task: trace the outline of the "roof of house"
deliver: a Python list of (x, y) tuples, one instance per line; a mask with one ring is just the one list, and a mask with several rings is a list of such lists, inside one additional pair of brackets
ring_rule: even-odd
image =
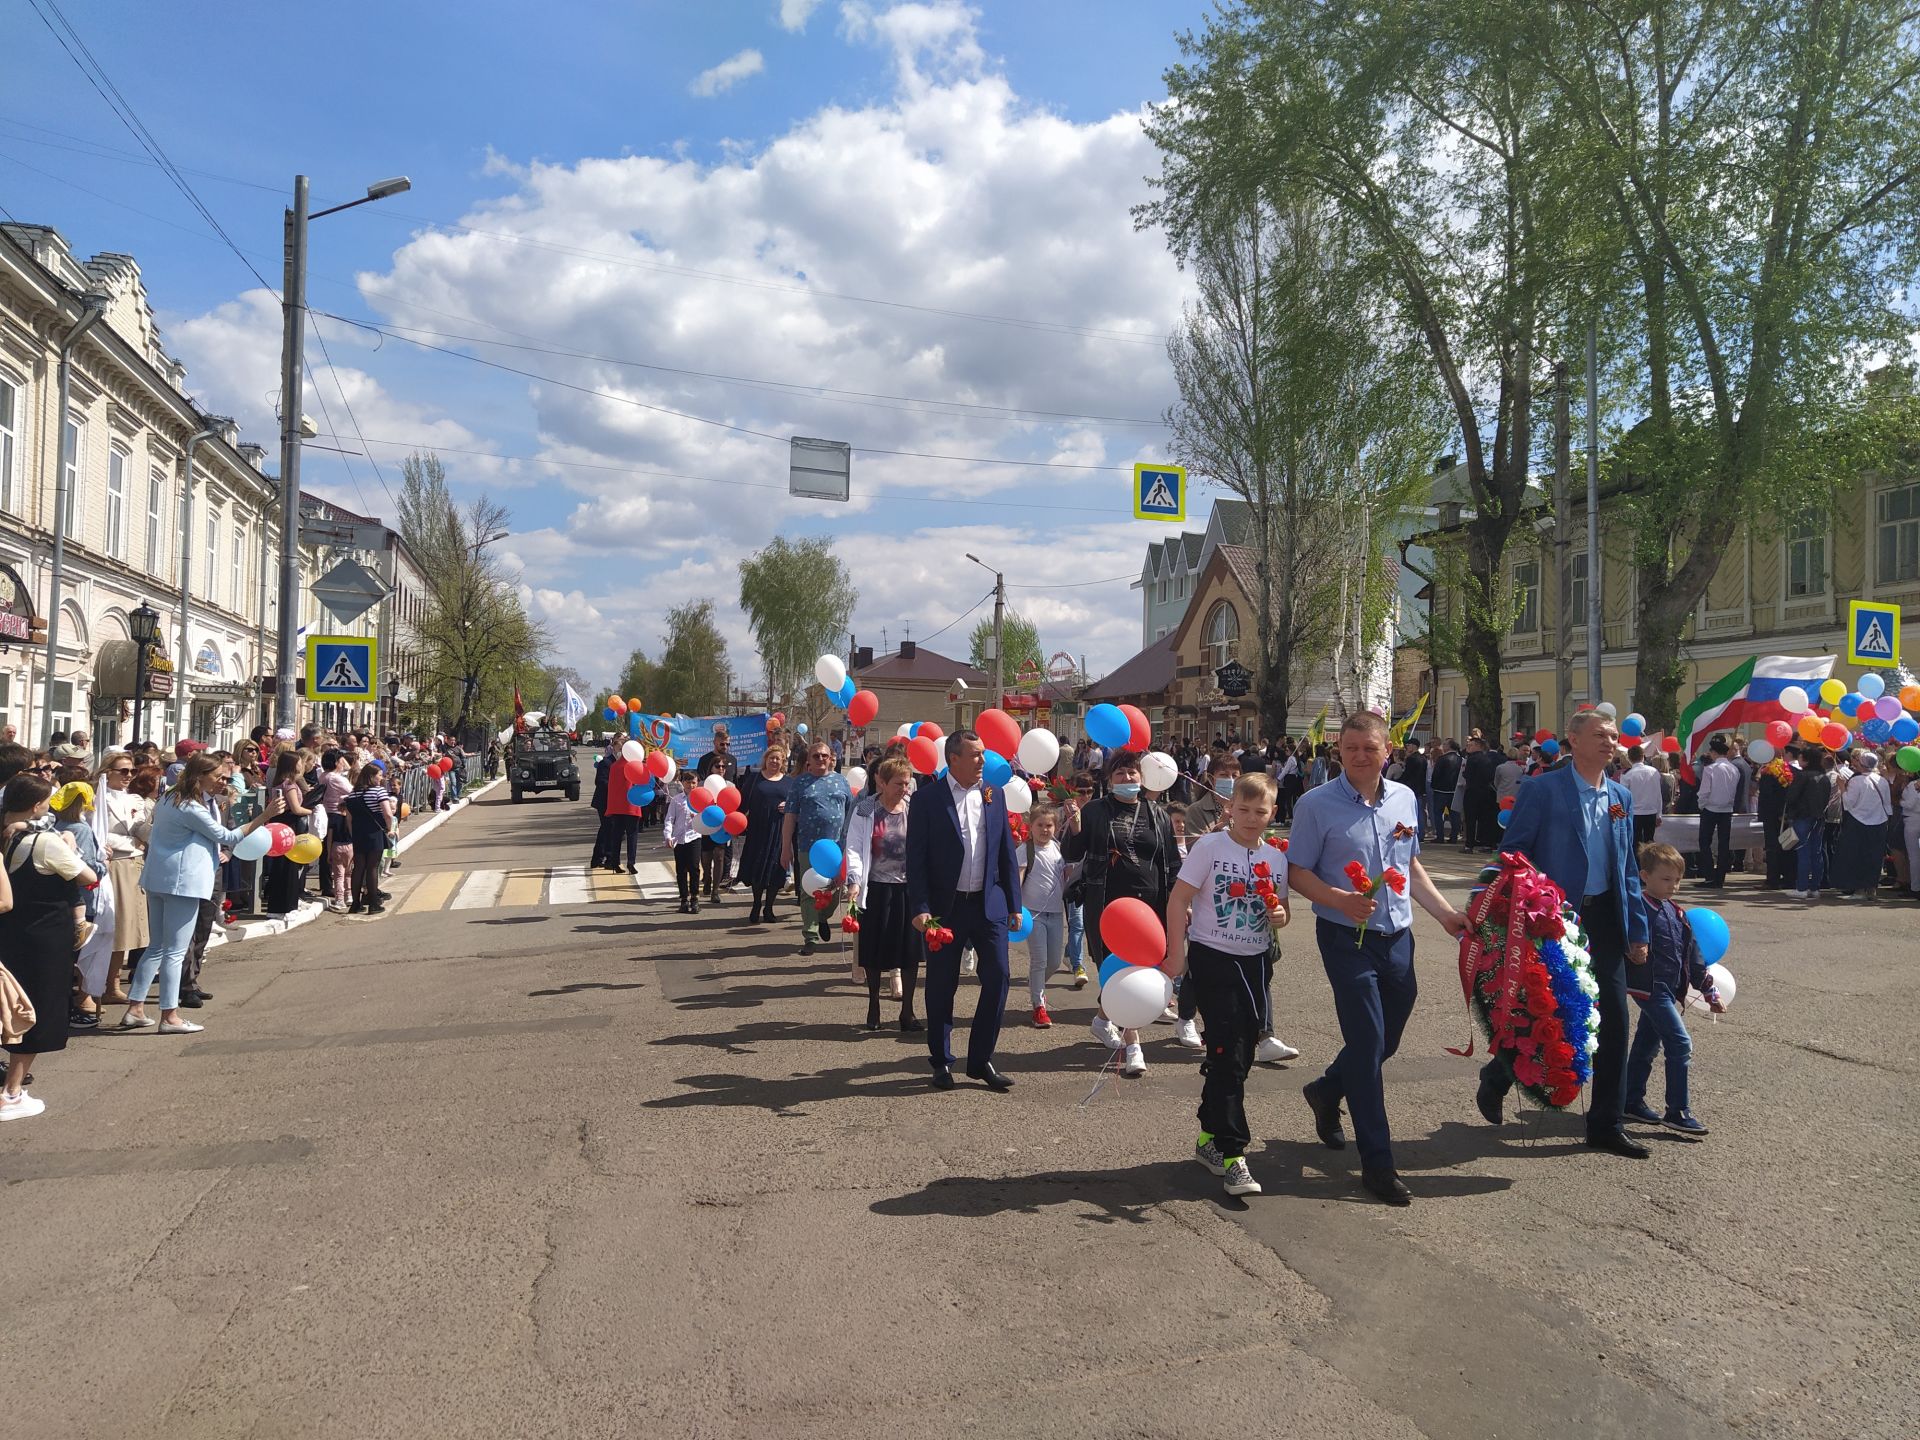
[(1190, 571), (1197, 568), (1206, 536), (1200, 532), (1185, 532), (1180, 535), (1150, 544), (1147, 548), (1141, 579), (1135, 582), (1136, 587), (1148, 580), (1171, 574), (1177, 560), (1184, 559), (1186, 568)]
[(992, 687), (992, 675), (966, 663), (916, 645), (914, 654), (905, 658), (897, 651), (879, 658), (871, 665), (855, 670), (854, 675), (862, 682), (926, 684), (949, 688), (957, 677), (970, 686)]
[(1083, 701), (1117, 700), (1162, 693), (1174, 681), (1176, 665), (1174, 635), (1170, 632), (1084, 690), (1081, 697)]
[(1253, 523), (1253, 507), (1249, 502), (1239, 499), (1219, 498), (1214, 501), (1212, 520), (1219, 523), (1224, 544), (1245, 545), (1251, 532)]

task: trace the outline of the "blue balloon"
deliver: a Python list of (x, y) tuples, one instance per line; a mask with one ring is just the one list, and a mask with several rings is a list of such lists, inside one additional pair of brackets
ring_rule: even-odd
[(1009, 939), (1013, 941), (1022, 941), (1031, 936), (1034, 926), (1034, 919), (1030, 910), (1023, 906), (1021, 910), (1018, 922), (1010, 931)]
[(1920, 721), (1909, 715), (1903, 715), (1891, 724), (1891, 735), (1894, 740), (1903, 743), (1909, 743), (1920, 737)]
[(726, 812), (716, 804), (706, 806), (700, 813), (700, 821), (708, 827), (717, 829), (724, 823)]
[(911, 739), (917, 737), (924, 722), (912, 722), (909, 727), (907, 733), (907, 738)]
[(1855, 687), (1859, 694), (1868, 699), (1879, 699), (1885, 692), (1885, 680), (1878, 674), (1870, 672), (1862, 675)]
[(1878, 744), (1884, 743), (1891, 738), (1893, 729), (1891, 723), (1876, 717), (1863, 722), (1861, 726), (1862, 735), (1867, 741)]
[(809, 726), (804, 722), (797, 725), (797, 733), (804, 738), (809, 732)]
[(942, 764), (934, 773), (934, 778), (939, 779), (943, 779), (947, 777), (948, 773), (948, 767)]
[(1511, 811), (1503, 810), (1498, 813), (1498, 823), (1501, 829), (1505, 829), (1509, 825), (1511, 816)]
[(627, 795), (629, 803), (637, 807), (642, 807), (650, 803), (654, 797), (654, 792), (651, 786), (643, 785), (634, 785), (629, 788)]
[(1543, 755), (1549, 758), (1555, 757), (1559, 752), (1560, 746), (1556, 739), (1550, 738), (1540, 743), (1540, 749)]
[(1004, 786), (1012, 777), (1012, 765), (1007, 759), (993, 751), (988, 751), (984, 757), (983, 774), (986, 783), (995, 786)]
[(1098, 974), (1099, 983), (1102, 988), (1119, 971), (1129, 968), (1126, 961), (1117, 956), (1110, 956), (1100, 964)]
[(619, 717), (617, 713), (610, 705), (604, 708), (604, 716), (609, 721), (617, 721)]
[(843, 855), (840, 845), (833, 840), (824, 838), (813, 842), (808, 852), (808, 862), (815, 872), (830, 879), (837, 877), (843, 864)]
[(1621, 735), (1625, 738), (1640, 738), (1644, 733), (1644, 721), (1634, 715), (1629, 715), (1621, 720), (1619, 726)]
[(1842, 696), (1837, 707), (1841, 712), (1850, 717), (1854, 716), (1858, 713), (1863, 697), (1857, 692), (1848, 692)]
[(1085, 723), (1086, 734), (1095, 744), (1106, 750), (1124, 749), (1131, 735), (1131, 723), (1116, 705), (1102, 703), (1094, 706), (1088, 713)]
[(841, 708), (845, 709), (857, 691), (857, 685), (850, 675), (833, 694), (834, 702)]
[(1727, 922), (1716, 910), (1693, 906), (1684, 913), (1692, 930), (1704, 964), (1710, 965), (1719, 962), (1726, 954), (1730, 946), (1730, 932)]

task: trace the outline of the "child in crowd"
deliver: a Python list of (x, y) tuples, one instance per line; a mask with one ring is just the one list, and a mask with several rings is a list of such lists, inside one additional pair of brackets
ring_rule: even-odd
[[(69, 781), (54, 791), (49, 802), (55, 829), (71, 843), (82, 860), (96, 875), (106, 874), (106, 863), (91, 823), (94, 790), (84, 781)], [(81, 889), (81, 902), (73, 907), (75, 951), (82, 950), (93, 937), (96, 929), (97, 884)]]
[(1206, 1072), (1199, 1110), (1201, 1132), (1195, 1146), (1196, 1157), (1223, 1181), (1228, 1194), (1237, 1196), (1262, 1193), (1243, 1158), (1250, 1139), (1243, 1092), (1262, 1026), (1265, 963), (1274, 930), (1288, 921), (1285, 864), (1263, 838), (1277, 806), (1274, 781), (1263, 772), (1239, 776), (1227, 807), (1227, 827), (1197, 838), (1182, 863), (1168, 903), (1166, 972), (1193, 987), (1205, 1028)]
[[(1709, 1129), (1690, 1113), (1689, 1078), (1691, 1044), (1682, 1009), (1689, 985), (1699, 991), (1715, 1014), (1725, 1009), (1700, 954), (1691, 928), (1671, 898), (1685, 875), (1686, 861), (1675, 847), (1658, 842), (1641, 845), (1638, 854), (1643, 893), (1649, 913), (1648, 962), (1627, 967), (1627, 989), (1642, 1010), (1629, 1053), (1623, 1113), (1629, 1119), (1667, 1127), (1693, 1136), (1705, 1136)], [(1665, 1115), (1655, 1113), (1645, 1101), (1654, 1056), (1665, 1051)]]
[(1065, 863), (1058, 844), (1059, 812), (1052, 805), (1035, 804), (1028, 817), (1030, 840), (1022, 849), (1022, 900), (1033, 918), (1033, 930), (1027, 941), (1029, 964), (1028, 978), (1034, 1025), (1045, 1029), (1052, 1023), (1045, 1005), (1044, 985), (1046, 977), (1063, 962), (1067, 924), (1065, 891), (1079, 875), (1082, 865)]
[(663, 842), (674, 851), (677, 884), (680, 897), (679, 912), (685, 914), (698, 914), (701, 873), (701, 836), (688, 796), (688, 781), (677, 779), (666, 787), (671, 792), (663, 829)]

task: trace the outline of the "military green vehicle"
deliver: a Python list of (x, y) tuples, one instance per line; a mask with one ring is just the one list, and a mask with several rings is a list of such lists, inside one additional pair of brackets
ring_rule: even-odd
[(513, 734), (511, 740), (507, 769), (513, 803), (520, 803), (525, 794), (549, 790), (564, 790), (567, 800), (576, 801), (580, 799), (580, 776), (567, 732), (545, 727), (537, 727)]

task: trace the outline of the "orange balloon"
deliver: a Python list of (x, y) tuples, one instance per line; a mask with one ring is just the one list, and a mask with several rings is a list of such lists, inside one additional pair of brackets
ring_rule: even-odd
[(637, 697), (632, 697), (626, 702), (630, 711), (643, 711), (642, 701)]
[(1920, 712), (1920, 684), (1911, 684), (1902, 688), (1898, 697), (1899, 701), (1903, 708), (1910, 712)]
[(1798, 733), (1803, 740), (1812, 743), (1820, 743), (1824, 723), (1820, 717), (1809, 712), (1801, 716), (1798, 726)]

